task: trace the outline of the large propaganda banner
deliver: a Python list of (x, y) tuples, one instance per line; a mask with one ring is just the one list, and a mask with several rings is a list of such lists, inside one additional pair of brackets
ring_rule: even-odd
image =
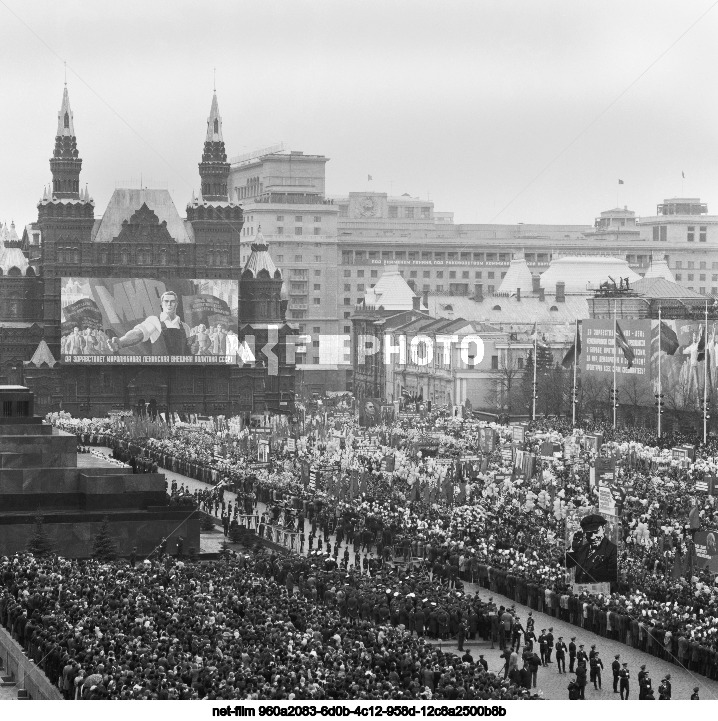
[(610, 593), (611, 584), (617, 582), (618, 566), (617, 562), (621, 539), (620, 520), (617, 516), (607, 513), (597, 513), (591, 508), (579, 508), (568, 511), (565, 523), (565, 546), (566, 550), (565, 561), (569, 581), (575, 593), (586, 591), (598, 593)]
[(698, 531), (695, 535), (694, 539), (696, 558), (696, 564), (698, 568), (706, 568), (712, 573), (718, 573), (718, 533), (711, 531)]
[(70, 277), (62, 279), (61, 294), (62, 313), (61, 360), (68, 364), (237, 364), (239, 349), (238, 326), (238, 280), (204, 280), (168, 278), (150, 279)]
[(678, 410), (696, 410), (702, 402), (705, 387), (710, 402), (718, 401), (718, 324), (707, 324), (692, 320), (640, 320), (618, 319), (616, 330), (613, 320), (590, 319), (582, 321), (582, 339), (581, 366), (582, 378), (590, 384), (603, 384), (607, 388), (612, 384), (614, 365), (614, 349), (619, 402), (634, 405), (652, 406), (655, 401), (654, 394), (658, 392), (660, 367), (661, 388), (666, 408)]

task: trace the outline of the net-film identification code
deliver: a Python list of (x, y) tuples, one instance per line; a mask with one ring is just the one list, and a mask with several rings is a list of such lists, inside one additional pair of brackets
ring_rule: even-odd
[(288, 706), (260, 705), (256, 708), (237, 705), (233, 706), (216, 707), (212, 708), (212, 715), (219, 717), (227, 716), (244, 717), (264, 716), (273, 717), (299, 717), (303, 716), (338, 717), (351, 716), (374, 717), (387, 716), (391, 717), (402, 716), (413, 717), (417, 716), (432, 717), (502, 717), (506, 715), (506, 708), (498, 705), (416, 705), (358, 706), (353, 709), (348, 706), (319, 706), (308, 704), (295, 704)]

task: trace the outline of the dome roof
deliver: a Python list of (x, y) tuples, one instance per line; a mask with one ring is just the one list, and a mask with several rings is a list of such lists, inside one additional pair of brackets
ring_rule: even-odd
[(620, 278), (628, 278), (630, 282), (638, 281), (641, 277), (631, 269), (626, 261), (618, 258), (602, 256), (568, 256), (553, 260), (548, 268), (540, 277), (541, 287), (548, 291), (553, 291), (557, 282), (565, 282), (565, 292), (585, 294), (590, 291), (590, 287), (596, 288), (611, 277), (618, 283)]

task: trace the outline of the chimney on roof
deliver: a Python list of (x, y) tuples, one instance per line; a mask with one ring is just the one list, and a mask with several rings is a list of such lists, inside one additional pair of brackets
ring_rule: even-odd
[(535, 274), (533, 275), (532, 276), (532, 292), (535, 293), (539, 293), (540, 291), (540, 276)]
[(544, 302), (545, 300), (545, 292), (543, 288), (539, 288), (538, 293), (538, 298), (540, 302)]
[(561, 303), (565, 302), (565, 282), (560, 281), (556, 283), (556, 302)]
[(521, 290), (522, 289), (518, 288), (516, 290), (516, 296), (517, 302), (520, 302), (521, 298)]
[(483, 285), (481, 284), (475, 284), (475, 292), (474, 296), (476, 301), (479, 302), (483, 302)]
[(424, 290), (423, 293), (423, 303), (424, 307), (428, 310), (428, 297), (429, 293), (428, 290)]
[(413, 296), (412, 300), (413, 306), (413, 310), (420, 310), (421, 297), (417, 296)]

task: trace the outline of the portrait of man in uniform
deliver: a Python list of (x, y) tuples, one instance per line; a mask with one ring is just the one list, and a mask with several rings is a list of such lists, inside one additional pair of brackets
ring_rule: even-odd
[(575, 579), (576, 584), (585, 584), (608, 582), (615, 583), (617, 579), (617, 562), (618, 550), (616, 544), (606, 537), (606, 530), (607, 520), (599, 514), (591, 514), (584, 517), (580, 520), (581, 530), (574, 534), (571, 544), (571, 550), (566, 553), (566, 568), (576, 568)]
[(130, 330), (121, 337), (111, 339), (109, 343), (113, 351), (117, 353), (120, 349), (135, 346), (144, 342), (151, 342), (151, 355), (191, 355), (188, 339), (191, 328), (177, 315), (178, 303), (178, 295), (173, 291), (164, 292), (160, 299), (162, 309), (159, 316), (150, 316)]

